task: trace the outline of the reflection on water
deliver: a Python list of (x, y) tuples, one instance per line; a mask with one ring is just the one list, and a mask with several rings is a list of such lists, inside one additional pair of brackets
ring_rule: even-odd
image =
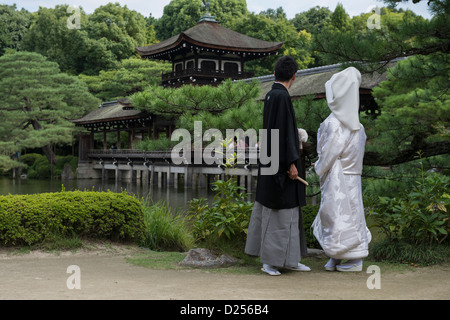
[[(106, 191), (120, 192), (125, 191), (130, 194), (132, 194), (139, 198), (145, 198), (152, 202), (164, 201), (168, 203), (174, 208), (187, 208), (188, 202), (195, 198), (206, 198), (211, 202), (215, 194), (208, 188), (184, 188), (181, 186), (177, 188), (173, 187), (159, 187), (155, 185), (136, 183), (132, 183), (126, 180), (117, 182), (112, 180), (104, 181), (100, 179), (91, 179), (69, 180), (62, 181), (60, 180), (40, 180), (28, 179), (24, 180), (18, 179), (14, 179), (0, 178), (0, 195), (15, 194), (30, 194), (50, 192), (58, 192), (64, 189), (67, 191), (75, 190)], [(254, 202), (254, 194), (250, 194), (249, 200)]]
[(125, 190), (130, 194), (132, 194), (140, 198), (144, 197), (151, 201), (156, 202), (162, 200), (168, 202), (172, 208), (186, 208), (188, 202), (194, 198), (206, 198), (211, 201), (215, 194), (207, 188), (191, 188), (159, 187), (156, 185), (152, 185), (136, 183), (132, 183), (129, 181), (124, 181), (116, 182), (112, 180), (105, 181), (94, 179), (70, 180), (60, 181), (62, 180), (40, 180), (28, 179), (24, 180), (18, 179), (14, 179), (0, 178), (0, 195), (15, 194), (29, 194), (51, 192), (60, 192), (63, 188), (67, 191), (74, 190), (84, 190), (121, 192)]

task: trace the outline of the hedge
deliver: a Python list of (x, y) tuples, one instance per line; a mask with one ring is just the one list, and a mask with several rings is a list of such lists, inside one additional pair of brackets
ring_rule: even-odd
[(12, 195), (0, 196), (0, 244), (10, 245), (25, 244), (32, 245), (58, 237), (76, 235), (82, 237), (100, 239), (109, 239), (115, 241), (140, 241), (144, 233), (144, 222), (142, 205), (138, 199), (125, 193), (82, 191), (64, 191), (55, 193), (44, 193), (28, 195)]

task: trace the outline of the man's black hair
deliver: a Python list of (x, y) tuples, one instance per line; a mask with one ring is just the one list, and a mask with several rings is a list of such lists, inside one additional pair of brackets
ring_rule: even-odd
[(275, 67), (275, 81), (285, 82), (290, 80), (298, 70), (298, 65), (296, 61), (290, 56), (283, 56), (276, 62)]

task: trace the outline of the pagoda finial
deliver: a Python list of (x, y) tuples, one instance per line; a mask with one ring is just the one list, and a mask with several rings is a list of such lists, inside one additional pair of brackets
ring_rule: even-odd
[(217, 22), (214, 17), (210, 15), (209, 11), (210, 7), (210, 1), (202, 0), (202, 7), (203, 5), (206, 9), (206, 13), (200, 18), (199, 22), (206, 21), (213, 22)]

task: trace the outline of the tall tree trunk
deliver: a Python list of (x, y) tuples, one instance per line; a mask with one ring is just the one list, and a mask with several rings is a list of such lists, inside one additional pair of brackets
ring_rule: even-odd
[(51, 165), (55, 165), (57, 160), (56, 156), (52, 149), (52, 146), (50, 145), (46, 145), (48, 146), (43, 146), (42, 149), (48, 160)]
[[(52, 167), (55, 163), (56, 164), (57, 159), (55, 153), (53, 152), (51, 142), (50, 144), (42, 147), (42, 149), (48, 160)], [(41, 130), (42, 128), (38, 120), (32, 120), (32, 124), (34, 129), (37, 130)]]

